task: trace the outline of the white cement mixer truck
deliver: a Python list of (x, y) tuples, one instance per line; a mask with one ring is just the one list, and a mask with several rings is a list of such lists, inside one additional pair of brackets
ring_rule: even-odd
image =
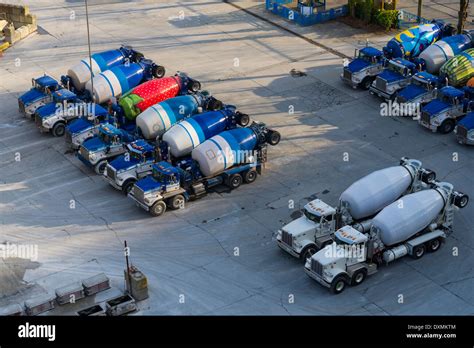
[(407, 255), (417, 259), (421, 258), (426, 252), (436, 252), (446, 238), (452, 231), (454, 212), (457, 208), (463, 208), (469, 203), (469, 197), (465, 194), (455, 191), (452, 184), (444, 182), (434, 182), (429, 189), (406, 195), (381, 210), (372, 220), (372, 225), (369, 233), (362, 233), (350, 226), (341, 227), (334, 235), (335, 241), (306, 260), (305, 271), (310, 277), (336, 294), (341, 293), (349, 283), (354, 286), (361, 284), (367, 276), (376, 272), (379, 266), (386, 264)]
[(332, 244), (334, 232), (339, 228), (346, 225), (350, 225), (361, 232), (366, 232), (370, 229), (372, 217), (385, 207), (404, 195), (429, 188), (428, 183), (435, 180), (436, 176), (434, 172), (423, 168), (420, 161), (403, 157), (399, 165), (376, 171), (358, 180), (342, 193), (337, 207), (333, 207), (318, 199), (311, 201), (304, 206), (302, 216), (284, 226), (277, 232), (276, 240), (280, 248), (292, 255), (304, 261), (326, 245)]

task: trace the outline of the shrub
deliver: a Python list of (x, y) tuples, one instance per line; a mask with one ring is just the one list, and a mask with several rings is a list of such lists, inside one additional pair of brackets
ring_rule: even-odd
[(397, 10), (378, 10), (375, 16), (375, 19), (376, 23), (383, 27), (388, 31), (392, 28), (394, 28), (398, 27), (398, 16), (399, 14)]

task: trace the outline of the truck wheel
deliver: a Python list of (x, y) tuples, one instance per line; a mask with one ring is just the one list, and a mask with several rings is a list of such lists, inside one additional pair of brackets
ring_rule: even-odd
[(440, 238), (435, 238), (437, 239), (431, 240), (431, 241), (427, 243), (428, 249), (431, 252), (435, 252), (439, 250), (441, 246), (441, 242)]
[(454, 200), (454, 203), (457, 207), (462, 208), (466, 207), (469, 202), (469, 197), (467, 194), (463, 194), (460, 196), (456, 196)]
[(249, 115), (245, 114), (240, 114), (239, 117), (239, 125), (243, 127), (247, 127), (250, 122), (250, 118)]
[(426, 183), (430, 183), (436, 180), (436, 174), (434, 171), (427, 169), (426, 170), (426, 171), (422, 173), (422, 178), (421, 176), (422, 181)]
[(303, 262), (304, 263), (305, 263), (307, 259), (312, 257), (317, 251), (317, 249), (315, 245), (311, 245), (304, 248), (302, 252), (300, 257)]
[(455, 126), (455, 121), (451, 119), (446, 119), (446, 120), (442, 122), (442, 123), (438, 128), (438, 132), (443, 133), (441, 134), (446, 134), (450, 133), (454, 130)]
[(164, 67), (162, 66), (154, 66), (152, 69), (152, 73), (156, 78), (160, 78), (164, 76), (166, 72)]
[(166, 210), (166, 206), (165, 202), (161, 201), (158, 201), (151, 207), (150, 212), (153, 216), (159, 216), (163, 214)]
[(173, 197), (169, 199), (168, 205), (171, 209), (176, 210), (182, 208), (184, 208), (185, 200), (184, 196), (179, 194), (180, 195), (173, 196)]
[(244, 181), (248, 184), (252, 183), (257, 179), (257, 175), (258, 175), (256, 170), (254, 169), (249, 169), (244, 175)]
[(65, 132), (65, 124), (63, 123), (56, 123), (53, 128), (52, 130), (52, 134), (56, 137), (59, 137), (64, 136)]
[(413, 251), (412, 257), (415, 259), (419, 259), (424, 256), (426, 249), (425, 245), (423, 244), (416, 246)]
[(354, 286), (360, 285), (366, 278), (367, 274), (367, 270), (366, 269), (362, 269), (357, 271), (353, 274), (353, 276), (351, 280), (351, 285)]
[(199, 91), (201, 88), (201, 83), (198, 81), (192, 81), (191, 85), (190, 86), (190, 91), (195, 93)]
[(105, 171), (107, 164), (107, 160), (102, 160), (96, 164), (94, 168), (97, 175), (103, 175)]
[(239, 187), (242, 183), (242, 176), (239, 174), (234, 174), (230, 176), (228, 181), (228, 185), (231, 189), (235, 189)]
[(269, 136), (268, 143), (273, 146), (277, 145), (280, 141), (281, 140), (281, 136), (279, 132), (277, 131), (271, 131), (271, 132)]
[(369, 77), (365, 77), (359, 85), (363, 90), (368, 90), (370, 87), (374, 79), (373, 78), (368, 76)]
[(347, 282), (344, 276), (343, 275), (339, 275), (334, 278), (331, 284), (330, 291), (335, 294), (339, 294), (342, 293), (345, 289), (347, 285)]
[(126, 196), (131, 191), (136, 181), (132, 179), (128, 179), (130, 180), (126, 180), (122, 186), (122, 191)]

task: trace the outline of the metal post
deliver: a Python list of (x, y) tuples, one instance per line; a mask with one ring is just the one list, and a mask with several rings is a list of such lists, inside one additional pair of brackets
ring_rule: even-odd
[(128, 284), (129, 288), (129, 292), (131, 295), (132, 290), (130, 274), (129, 259), (129, 250), (127, 245), (127, 241), (125, 239), (124, 243), (124, 247), (126, 260), (126, 269)]
[(417, 18), (417, 22), (419, 23), (421, 22), (422, 12), (422, 0), (418, 0), (418, 5)]
[(94, 88), (93, 75), (92, 62), (91, 51), (90, 32), (89, 24), (88, 7), (88, 0), (85, 0), (86, 15), (87, 31), (88, 42), (89, 58), (89, 65), (91, 76), (92, 97), (92, 101), (94, 101)]
[(466, 20), (467, 20), (467, 11), (469, 4), (469, 0), (460, 0), (460, 7), (458, 21), (458, 25), (457, 29), (459, 34), (461, 33), (464, 28)]

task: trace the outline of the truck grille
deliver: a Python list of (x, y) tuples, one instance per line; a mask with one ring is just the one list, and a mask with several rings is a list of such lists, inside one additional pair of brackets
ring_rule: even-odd
[(80, 155), (86, 160), (89, 161), (89, 153), (82, 145), (79, 150)]
[(323, 268), (322, 264), (318, 262), (318, 261), (313, 258), (311, 260), (311, 270), (315, 272), (317, 274), (322, 275)]
[(376, 88), (380, 90), (384, 91), (386, 90), (387, 82), (386, 80), (379, 78), (377, 78), (376, 81)]
[(457, 128), (457, 136), (460, 138), (467, 139), (468, 134), (468, 130), (464, 126), (458, 125)]
[(430, 117), (429, 112), (428, 114), (425, 110), (423, 113), (422, 111), (421, 117), (421, 121), (427, 124), (430, 124)]
[(289, 246), (292, 246), (292, 239), (293, 241), (292, 235), (291, 235), (287, 232), (286, 231), (282, 231), (282, 241)]
[(18, 100), (19, 109), (21, 113), (25, 113), (25, 107), (24, 103), (20, 100)]
[(41, 127), (42, 125), (42, 119), (39, 115), (35, 115), (35, 122), (36, 126)]
[(67, 144), (71, 144), (72, 142), (72, 134), (70, 132), (66, 130), (64, 137), (65, 137), (65, 141)]
[(347, 69), (344, 69), (343, 72), (343, 76), (345, 79), (352, 80), (352, 72)]
[(108, 165), (106, 168), (106, 173), (107, 177), (114, 181), (116, 180), (116, 172), (112, 167)]
[(135, 198), (141, 202), (144, 202), (144, 193), (141, 189), (136, 186), (133, 186), (133, 195)]

